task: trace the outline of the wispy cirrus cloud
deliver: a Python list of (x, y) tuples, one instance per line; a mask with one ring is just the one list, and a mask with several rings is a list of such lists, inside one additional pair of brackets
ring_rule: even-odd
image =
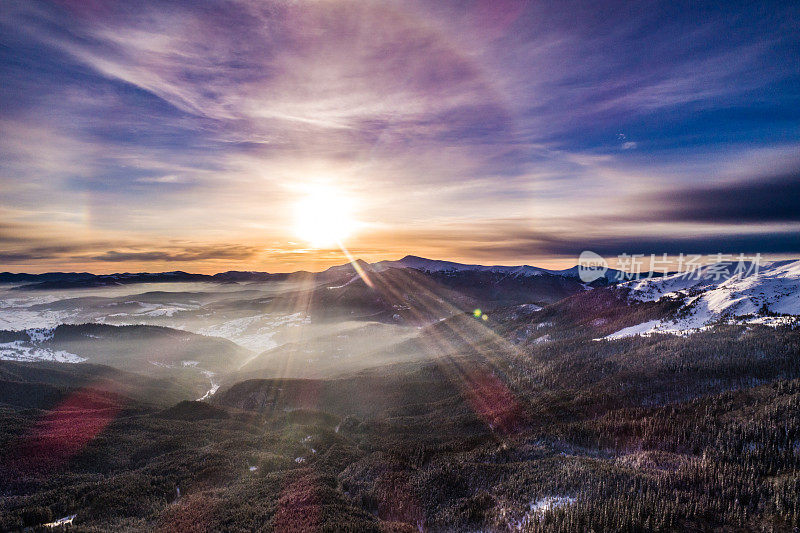
[[(715, 230), (745, 237), (758, 231), (788, 231), (763, 227), (796, 208), (767, 176), (779, 175), (785, 154), (800, 154), (795, 21), (799, 7), (787, 4), (767, 10), (743, 4), (724, 8), (678, 7), (668, 2), (572, 2), (568, 5), (510, 0), (499, 2), (281, 2), (246, 0), (211, 2), (11, 2), (0, 12), (0, 135), (0, 184), (7, 193), (0, 201), (0, 221), (36, 227), (7, 252), (6, 261), (76, 261), (68, 256), (34, 251), (54, 241), (75, 244), (84, 263), (148, 265), (169, 260), (195, 264), (225, 260), (269, 267), (291, 254), (301, 265), (311, 254), (294, 252), (290, 212), (301, 185), (323, 182), (355, 198), (364, 229), (350, 245), (376, 255), (438, 248), (466, 259), (493, 253), (521, 261), (563, 255), (583, 238), (648, 242), (675, 240), (678, 232)], [(769, 163), (744, 161), (736, 171), (754, 176), (752, 186), (730, 187), (730, 166), (752, 150), (771, 155)], [(157, 245), (167, 238), (210, 248), (174, 250)], [(494, 236), (484, 244), (469, 236), (488, 228)], [(287, 252), (264, 256), (248, 252), (263, 247)], [(116, 241), (142, 248), (83, 245)], [(513, 216), (527, 222), (508, 226), (496, 221)], [(217, 247), (218, 241), (231, 244), (229, 253)], [(451, 231), (451, 222), (470, 231)], [(637, 214), (645, 203), (650, 217)]]

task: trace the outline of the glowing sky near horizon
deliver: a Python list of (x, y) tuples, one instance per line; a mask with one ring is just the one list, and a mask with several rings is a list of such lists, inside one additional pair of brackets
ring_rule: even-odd
[(49, 2), (6, 0), (0, 17), (0, 271), (88, 270), (98, 272), (145, 270), (295, 270), (345, 262), (337, 246), (315, 246), (298, 236), (297, 210), (315, 187), (347, 200), (346, 246), (354, 256), (374, 260), (411, 254), (470, 262), (570, 266), (584, 248), (603, 254), (753, 252), (800, 256), (800, 5), (789, 2), (742, 3), (469, 1), (163, 1), (65, 0)]

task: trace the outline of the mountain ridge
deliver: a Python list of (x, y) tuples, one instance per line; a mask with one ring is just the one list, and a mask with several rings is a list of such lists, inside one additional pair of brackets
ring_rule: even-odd
[(674, 317), (646, 322), (626, 328), (606, 337), (610, 339), (657, 333), (685, 334), (698, 331), (721, 321), (754, 324), (796, 326), (800, 308), (800, 260), (782, 260), (755, 264), (745, 263), (740, 272), (736, 273), (737, 263), (725, 261), (704, 266), (689, 273), (678, 273), (655, 279), (633, 280), (617, 285), (617, 289), (627, 291), (629, 300), (641, 302), (672, 300), (681, 304)]
[[(561, 270), (556, 270), (528, 265), (491, 265), (469, 264), (407, 255), (398, 260), (385, 260), (369, 263), (361, 259), (339, 265), (335, 265), (319, 272), (311, 272), (303, 270), (291, 272), (242, 271), (232, 270), (211, 274), (202, 274), (179, 271), (96, 274), (85, 272), (49, 272), (40, 274), (0, 272), (0, 283), (21, 284), (19, 288), (40, 290), (99, 287), (140, 283), (185, 282), (203, 282), (226, 283), (268, 281), (280, 281), (296, 276), (324, 276), (355, 270), (354, 263), (367, 272), (381, 272), (391, 268), (409, 268), (425, 272), (461, 272), (465, 271), (486, 272), (524, 277), (550, 275), (574, 278), (579, 278), (579, 265)], [(621, 271), (608, 268), (603, 277), (608, 281), (613, 280)]]

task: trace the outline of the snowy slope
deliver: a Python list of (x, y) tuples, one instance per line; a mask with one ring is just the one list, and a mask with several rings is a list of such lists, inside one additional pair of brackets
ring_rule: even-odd
[(633, 281), (621, 284), (620, 287), (630, 289), (629, 299), (643, 301), (656, 301), (664, 297), (679, 299), (684, 303), (675, 319), (654, 321), (627, 328), (606, 337), (612, 339), (635, 335), (645, 335), (656, 332), (683, 334), (707, 327), (721, 320), (732, 322), (753, 323), (772, 325), (798, 323), (797, 317), (800, 313), (800, 260), (763, 262), (757, 267), (747, 263), (737, 273), (736, 264), (720, 263), (709, 265), (688, 274), (677, 274), (659, 278)]
[(36, 329), (29, 329), (24, 332), (20, 332), (20, 335), (27, 336), (28, 340), (21, 339), (8, 342), (0, 343), (0, 360), (24, 361), (28, 362), (33, 361), (48, 361), (66, 363), (81, 363), (87, 359), (62, 350), (54, 350), (40, 345), (53, 337), (54, 328), (38, 328)]
[(22, 361), (26, 362), (37, 361), (48, 361), (64, 363), (79, 363), (87, 359), (68, 352), (59, 350), (54, 350), (24, 343), (23, 341), (15, 341), (8, 343), (0, 343), (0, 360)]

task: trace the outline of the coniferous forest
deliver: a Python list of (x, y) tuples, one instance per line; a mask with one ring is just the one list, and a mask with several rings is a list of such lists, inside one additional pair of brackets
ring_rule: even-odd
[[(0, 362), (2, 381), (2, 530), (19, 530), (77, 513), (73, 530), (273, 531), (417, 531), (519, 530), (524, 531), (794, 531), (800, 524), (800, 332), (789, 328), (722, 326), (688, 336), (658, 335), (607, 341), (593, 341), (591, 332), (561, 326), (564, 338), (547, 343), (521, 342), (512, 346), (491, 336), (464, 342), (463, 332), (475, 318), (465, 315), (439, 323), (428, 334), (431, 340), (462, 339), (452, 353), (430, 360), (400, 363), (329, 379), (256, 378), (226, 385), (208, 401), (176, 401), (170, 387), (120, 389), (127, 375), (100, 365)], [(529, 319), (499, 312), (494, 331), (510, 336)]]

